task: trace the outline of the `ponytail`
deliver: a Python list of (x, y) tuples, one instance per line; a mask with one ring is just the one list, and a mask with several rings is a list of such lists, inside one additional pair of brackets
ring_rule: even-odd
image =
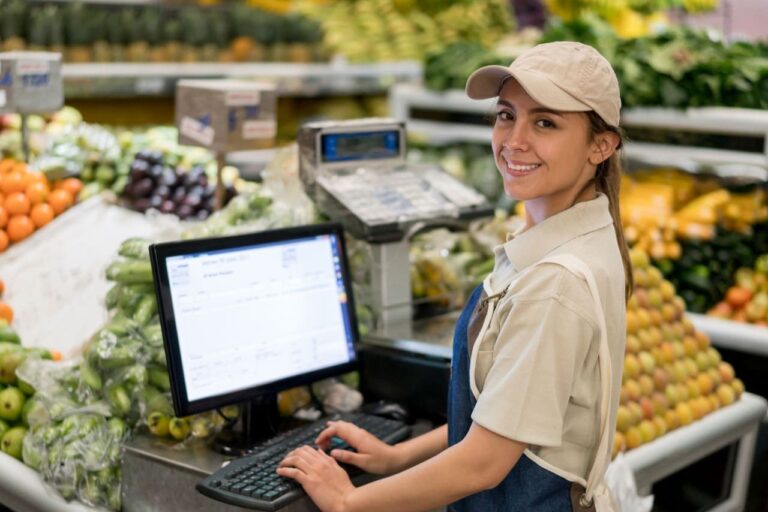
[[(595, 177), (596, 190), (606, 195), (609, 202), (609, 210), (612, 218), (619, 250), (621, 255), (625, 274), (625, 298), (628, 300), (632, 293), (634, 285), (632, 267), (627, 243), (624, 234), (620, 212), (619, 196), (623, 169), (618, 152), (614, 152), (610, 157), (597, 166)], [(621, 137), (620, 131), (616, 128), (610, 126), (594, 112), (587, 113), (590, 122), (591, 136), (608, 131), (616, 133)]]

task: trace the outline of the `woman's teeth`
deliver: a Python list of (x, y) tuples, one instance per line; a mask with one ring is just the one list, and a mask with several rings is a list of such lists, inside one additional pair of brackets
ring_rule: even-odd
[(539, 167), (540, 165), (541, 164), (519, 165), (507, 164), (509, 169), (515, 171), (523, 172), (527, 171), (531, 171)]

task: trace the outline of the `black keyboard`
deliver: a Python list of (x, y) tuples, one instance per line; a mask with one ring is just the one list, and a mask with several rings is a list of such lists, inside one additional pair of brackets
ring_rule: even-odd
[[(407, 438), (410, 434), (410, 427), (399, 421), (361, 413), (351, 413), (323, 419), (276, 436), (254, 450), (252, 454), (234, 460), (197, 484), (197, 490), (208, 497), (237, 506), (268, 511), (275, 511), (304, 496), (304, 491), (296, 481), (279, 476), (276, 472), (277, 466), (290, 451), (303, 445), (314, 445), (314, 441), (329, 420), (342, 420), (351, 422), (364, 429), (388, 444), (393, 444)], [(353, 450), (348, 444), (335, 436), (331, 441), (330, 449), (344, 449)], [(361, 473), (360, 469), (343, 464), (344, 469), (352, 476)]]

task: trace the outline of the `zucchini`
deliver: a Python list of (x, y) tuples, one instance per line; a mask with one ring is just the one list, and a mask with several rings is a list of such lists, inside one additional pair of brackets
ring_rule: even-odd
[(153, 282), (152, 270), (149, 261), (141, 260), (131, 260), (129, 261), (115, 262), (109, 265), (106, 271), (106, 276), (108, 280), (128, 284), (135, 284), (139, 283), (152, 284)]

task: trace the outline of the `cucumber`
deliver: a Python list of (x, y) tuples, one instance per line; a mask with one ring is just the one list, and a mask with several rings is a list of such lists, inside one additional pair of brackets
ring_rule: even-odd
[(152, 242), (142, 238), (134, 237), (126, 240), (122, 243), (118, 251), (119, 255), (129, 258), (140, 259), (147, 259), (149, 254), (148, 249)]
[(133, 316), (133, 320), (137, 322), (141, 326), (145, 325), (153, 318), (157, 311), (157, 304), (153, 295), (144, 295), (141, 299), (136, 308), (136, 310)]
[(107, 399), (115, 415), (121, 417), (126, 415), (131, 410), (131, 400), (129, 395), (122, 385), (117, 384), (109, 387), (106, 394)]
[(101, 376), (98, 371), (91, 367), (87, 359), (82, 359), (80, 366), (80, 375), (83, 381), (90, 388), (95, 391), (101, 391), (103, 384)]
[(128, 317), (133, 317), (142, 301), (147, 297), (152, 297), (153, 291), (146, 283), (139, 284), (125, 285), (121, 294), (119, 301), (119, 307), (121, 312)]
[(137, 260), (118, 262), (110, 264), (106, 271), (106, 276), (108, 280), (128, 284), (134, 284), (141, 283), (152, 284), (153, 280), (151, 266), (149, 261)]
[(123, 290), (123, 284), (117, 283), (110, 288), (106, 295), (105, 302), (107, 309), (112, 309), (117, 307), (120, 298)]
[(156, 366), (148, 366), (148, 374), (149, 382), (156, 387), (163, 391), (170, 391), (170, 381), (168, 372), (164, 369)]

